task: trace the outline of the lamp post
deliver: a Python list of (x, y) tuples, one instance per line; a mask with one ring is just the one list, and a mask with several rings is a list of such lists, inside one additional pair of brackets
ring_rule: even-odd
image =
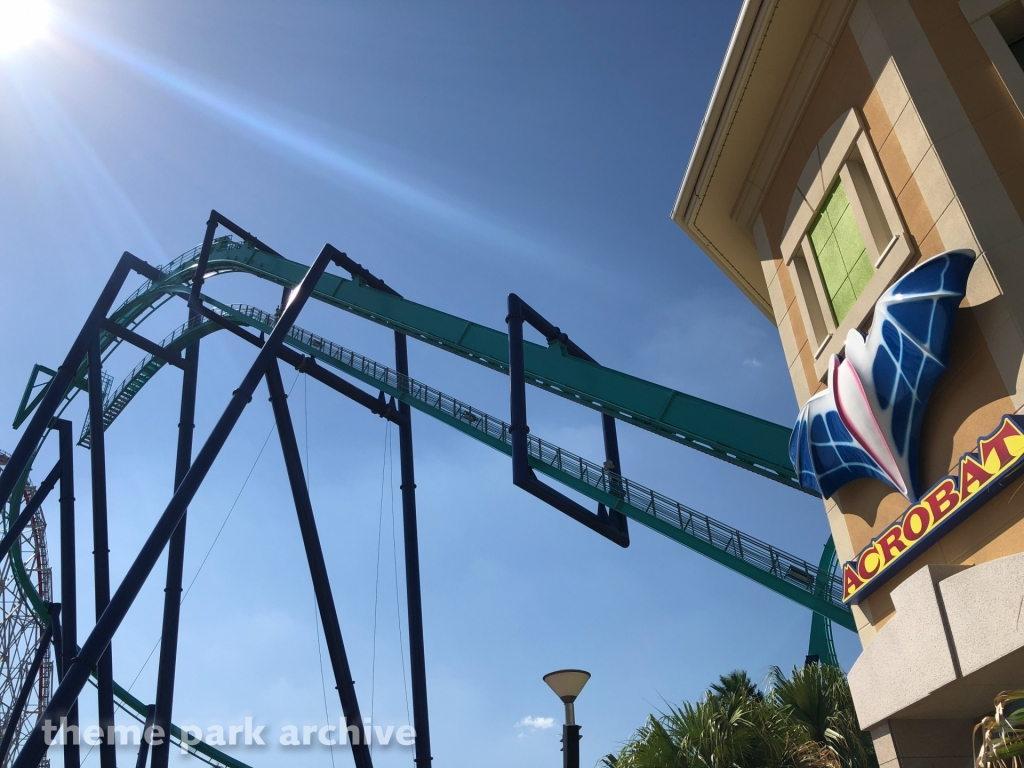
[(580, 726), (575, 723), (574, 708), (574, 702), (591, 676), (590, 673), (580, 670), (569, 669), (552, 672), (544, 676), (543, 680), (549, 686), (565, 705), (565, 722), (563, 726), (562, 748), (563, 754), (563, 768), (580, 768), (579, 742), (581, 738), (580, 731)]

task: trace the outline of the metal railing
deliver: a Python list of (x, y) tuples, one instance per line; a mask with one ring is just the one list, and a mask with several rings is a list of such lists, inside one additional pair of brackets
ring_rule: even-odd
[[(816, 565), (790, 554), (684, 505), (679, 502), (537, 437), (531, 434), (528, 439), (528, 453), (531, 458), (588, 486), (618, 499), (637, 513), (650, 516), (721, 551), (732, 555), (766, 574), (776, 577), (838, 606), (843, 606), (842, 580), (835, 574), (819, 574)], [(510, 424), (373, 360), (294, 325), (289, 334), (291, 340), (336, 360), (343, 366), (352, 369), (390, 389), (403, 393), (422, 404), (483, 433), (493, 439), (511, 447)], [(232, 305), (233, 310), (265, 328), (272, 327), (277, 317), (251, 305)]]
[[(766, 577), (773, 578), (848, 612), (842, 601), (842, 581), (836, 573), (820, 573), (817, 565), (781, 550), (683, 504), (531, 434), (528, 436), (528, 454), (535, 466), (545, 468), (549, 474), (584, 493), (590, 490), (600, 492), (594, 495), (642, 523), (648, 524), (694, 548), (709, 547), (736, 559)], [(437, 412), (438, 417), (503, 448), (507, 452), (511, 452), (511, 432), (509, 423), (312, 332), (293, 325), (287, 341), (319, 358), (334, 361), (341, 369), (419, 405), (421, 410)], [(122, 382), (104, 407), (104, 427), (108, 426), (149, 379), (164, 365), (162, 360), (147, 355)], [(249, 304), (224, 307), (221, 314), (267, 332), (276, 324), (277, 316)], [(165, 339), (162, 346), (173, 348), (187, 331), (206, 322), (182, 324)], [(79, 443), (89, 445), (88, 420)]]
[[(115, 390), (104, 398), (104, 428), (108, 427), (124, 409), (146, 382), (162, 368), (165, 363), (163, 360), (152, 355), (146, 355), (122, 381)], [(208, 321), (200, 317), (191, 319), (168, 334), (161, 343), (164, 348), (173, 349), (172, 345), (187, 331), (204, 324)], [(89, 415), (86, 413), (78, 442), (78, 446), (91, 447), (91, 428)], [(110, 392), (107, 386), (104, 392)]]
[[(196, 259), (200, 254), (202, 246), (198, 245), (158, 268), (163, 275), (165, 279), (176, 273), (186, 264)], [(212, 242), (212, 250), (224, 250), (241, 248), (245, 245), (230, 235), (215, 238)], [(140, 296), (152, 289), (155, 281), (147, 280), (140, 285), (126, 300), (121, 303), (119, 309), (129, 305)]]

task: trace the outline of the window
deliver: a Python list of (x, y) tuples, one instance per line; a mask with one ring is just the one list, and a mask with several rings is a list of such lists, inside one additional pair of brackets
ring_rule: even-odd
[(1024, 4), (1019, 0), (960, 0), (960, 7), (982, 45), (1019, 110), (1024, 114)]
[(850, 110), (831, 127), (808, 161), (795, 192), (781, 247), (797, 291), (797, 301), (813, 351), (816, 374), (823, 379), (827, 372), (828, 361), (833, 353), (842, 353), (849, 330), (861, 327), (869, 320), (876, 300), (894, 279), (913, 253), (905, 228), (872, 147), (855, 110)]
[(810, 244), (819, 268), (834, 320), (837, 324), (844, 319), (873, 276), (874, 270), (863, 238), (859, 230), (843, 182), (839, 179), (828, 194), (822, 207), (808, 233)]

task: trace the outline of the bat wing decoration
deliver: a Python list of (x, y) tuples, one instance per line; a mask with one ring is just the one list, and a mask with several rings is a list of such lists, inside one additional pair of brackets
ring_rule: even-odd
[(861, 477), (875, 478), (892, 486), (911, 501), (918, 501), (917, 450), (924, 412), (937, 379), (946, 370), (954, 316), (966, 292), (967, 279), (976, 257), (971, 250), (950, 251), (923, 262), (894, 283), (876, 303), (873, 321), (867, 337), (852, 329), (846, 339), (846, 360), (833, 354), (828, 368), (828, 389), (812, 397), (800, 412), (790, 442), (790, 456), (802, 486), (827, 498), (845, 484)]

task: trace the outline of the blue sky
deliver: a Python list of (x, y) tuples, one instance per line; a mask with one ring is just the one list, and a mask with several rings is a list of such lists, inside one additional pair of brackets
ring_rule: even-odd
[[(0, 260), (2, 275), (0, 412), (12, 418), (33, 363), (58, 363), (122, 250), (160, 264), (197, 244), (213, 207), (293, 259), (308, 264), (326, 241), (346, 251), (414, 300), (493, 327), (503, 327), (506, 294), (517, 291), (604, 364), (788, 425), (798, 411), (775, 330), (668, 218), (740, 4), (718, 1), (664, 3), (225, 2), (57, 3), (47, 38), (0, 60)], [(561, 707), (540, 676), (560, 667), (583, 667), (594, 675), (577, 706), (584, 766), (617, 747), (651, 711), (698, 696), (719, 674), (743, 667), (759, 680), (771, 665), (792, 666), (805, 655), (810, 613), (637, 524), (628, 550), (620, 549), (512, 486), (508, 459), (423, 416), (414, 417), (427, 659), (435, 764), (449, 767), (558, 765)], [(183, 609), (176, 721), (235, 724), (247, 715), (268, 726), (336, 721), (339, 709), (321, 675), (313, 598), (276, 436), (260, 451), (274, 423), (261, 388), (189, 512), (186, 583), (196, 577)], [(392, 484), (383, 421), (285, 369), (300, 440), (308, 447), (311, 490), (362, 707), (384, 725), (407, 722), (395, 572), (392, 494), (398, 516), (397, 468)], [(820, 502), (641, 431), (621, 427), (623, 474), (798, 555), (816, 561), (828, 532)], [(119, 581), (168, 497), (172, 480), (179, 376), (165, 370), (108, 431), (112, 576)], [(114, 643), (115, 675), (143, 700), (152, 699), (162, 586), (161, 574), (150, 580)], [(507, 383), (495, 373), (413, 342), (413, 376), (496, 415), (507, 415)], [(532, 432), (589, 458), (601, 457), (598, 415), (533, 389), (529, 392)], [(227, 337), (203, 341), (198, 435), (208, 431), (251, 361), (253, 350)], [(387, 331), (325, 307), (309, 305), (299, 324), (382, 362), (392, 359)], [(280, 291), (249, 278), (222, 276), (207, 285), (216, 298), (274, 309)], [(80, 584), (91, 580), (87, 452), (79, 449)], [(328, 765), (329, 749), (240, 752), (253, 765)], [(172, 303), (145, 327), (155, 340), (185, 319), (184, 306)], [(125, 345), (108, 363), (116, 381), (142, 357)], [(411, 751), (388, 747), (374, 756), (380, 766), (412, 765)], [(837, 628), (841, 657), (852, 663), (857, 638)], [(19, 436), (3, 425), (0, 446), (11, 449)], [(92, 611), (86, 587), (81, 610), (83, 630)], [(336, 747), (334, 765), (351, 765), (350, 754)], [(552, 717), (551, 729), (525, 724)], [(83, 401), (70, 414), (80, 424)]]

